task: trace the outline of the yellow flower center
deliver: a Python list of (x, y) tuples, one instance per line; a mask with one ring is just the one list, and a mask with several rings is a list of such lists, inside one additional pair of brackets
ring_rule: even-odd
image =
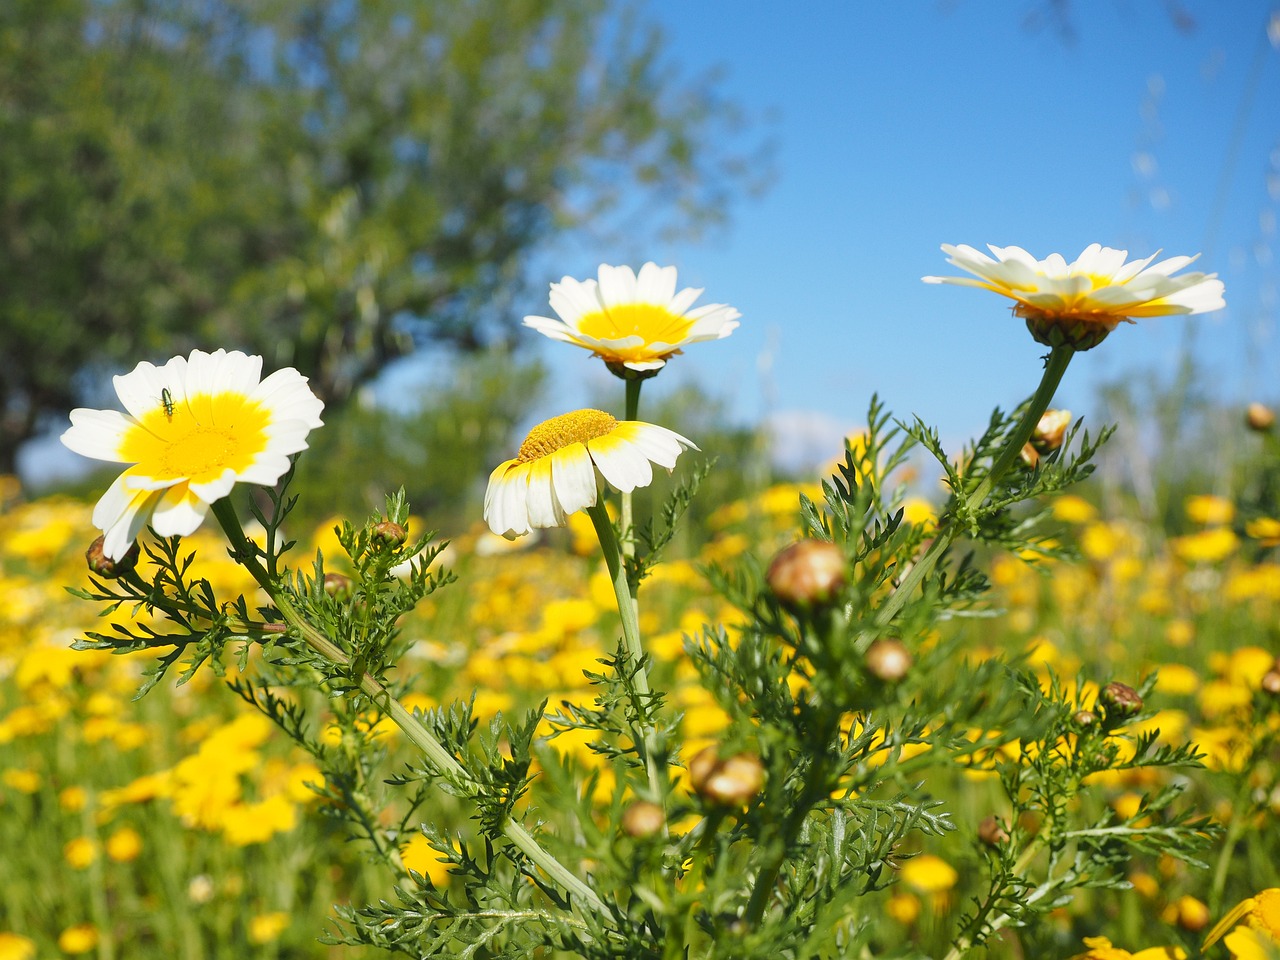
[(121, 459), (136, 464), (133, 472), (160, 480), (185, 479), (196, 482), (207, 482), (221, 476), (227, 468), (237, 473), (248, 468), (267, 445), (268, 411), (242, 394), (228, 393), (196, 395), (174, 403), (157, 398), (157, 407), (146, 414), (124, 435), (119, 452)]
[(639, 335), (646, 343), (662, 342), (668, 344), (680, 343), (688, 334), (693, 322), (686, 317), (673, 313), (663, 306), (651, 304), (624, 304), (582, 316), (577, 323), (579, 332), (594, 339), (613, 340)]
[(607, 413), (593, 409), (584, 409), (558, 416), (537, 425), (529, 433), (519, 449), (516, 461), (525, 463), (547, 456), (562, 448), (575, 443), (583, 443), (607, 435), (618, 425), (616, 419)]

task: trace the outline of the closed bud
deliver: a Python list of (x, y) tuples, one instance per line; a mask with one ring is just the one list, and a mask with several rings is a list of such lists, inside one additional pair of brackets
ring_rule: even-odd
[(646, 801), (638, 801), (631, 804), (622, 814), (621, 823), (623, 831), (631, 837), (644, 838), (654, 836), (662, 830), (665, 822), (664, 810), (656, 804)]
[(1261, 686), (1262, 690), (1271, 695), (1280, 695), (1280, 670), (1272, 669), (1265, 674), (1261, 681)]
[(350, 578), (340, 573), (326, 573), (323, 582), (323, 588), (326, 594), (344, 600), (350, 596), (352, 583)]
[(771, 563), (766, 574), (766, 581), (771, 591), (783, 605), (795, 610), (805, 610), (830, 604), (847, 581), (847, 562), (842, 550), (831, 543), (807, 538), (792, 544), (778, 553)]
[(1143, 704), (1142, 699), (1134, 688), (1119, 682), (1110, 682), (1102, 691), (1099, 698), (1107, 714), (1113, 714), (1123, 717), (1134, 716), (1142, 710)]
[(1078, 729), (1085, 730), (1091, 728), (1097, 723), (1098, 718), (1092, 711), (1082, 710), (1075, 713), (1072, 718), (1073, 722)]
[(979, 825), (977, 833), (979, 840), (987, 846), (1000, 846), (1009, 840), (1009, 835), (998, 818), (993, 815), (988, 815)]
[(130, 547), (123, 558), (114, 560), (106, 556), (103, 548), (105, 536), (99, 536), (92, 542), (85, 555), (89, 569), (96, 575), (106, 579), (115, 579), (126, 574), (135, 568), (140, 552), (136, 540)]
[(1257, 402), (1249, 404), (1246, 414), (1246, 424), (1252, 431), (1265, 432), (1271, 429), (1275, 422), (1275, 414), (1269, 407)]
[(1024, 444), (1020, 452), (1020, 459), (1028, 468), (1033, 469), (1037, 466), (1039, 459), (1039, 454), (1031, 442)]
[(398, 523), (388, 520), (382, 520), (373, 527), (372, 536), (375, 545), (397, 547), (403, 545), (407, 539), (407, 531), (405, 527)]
[(1056, 450), (1061, 447), (1067, 427), (1071, 424), (1072, 415), (1069, 410), (1047, 410), (1040, 419), (1031, 439), (1031, 443), (1036, 450), (1041, 453), (1048, 453)]
[(868, 672), (879, 680), (891, 683), (902, 679), (909, 671), (913, 663), (911, 655), (903, 643), (899, 640), (890, 638), (878, 640), (872, 643), (865, 653), (865, 662)]
[(741, 806), (756, 797), (764, 786), (764, 769), (759, 759), (753, 755), (742, 753), (721, 760), (715, 745), (704, 749), (694, 756), (689, 764), (690, 781), (695, 792), (705, 800), (724, 806)]

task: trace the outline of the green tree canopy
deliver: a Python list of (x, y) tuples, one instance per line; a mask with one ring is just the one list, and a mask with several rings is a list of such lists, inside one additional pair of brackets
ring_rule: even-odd
[(393, 360), (434, 339), (472, 350), (510, 335), (516, 319), (512, 310), (533, 254), (567, 229), (601, 227), (637, 207), (668, 211), (666, 222), (645, 227), (695, 227), (716, 216), (751, 166), (723, 147), (734, 116), (705, 81), (683, 81), (668, 69), (657, 30), (639, 23), (632, 9), (602, 0), (338, 0), (8, 0), (0, 6), (0, 468), (11, 469), (17, 446), (76, 403), (105, 370), (198, 347), (239, 347), (302, 370), (329, 404), (340, 404)]

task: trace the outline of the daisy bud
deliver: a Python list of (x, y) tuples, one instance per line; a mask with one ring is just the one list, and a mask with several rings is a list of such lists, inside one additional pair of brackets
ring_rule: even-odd
[(104, 553), (105, 535), (100, 535), (92, 542), (85, 555), (89, 569), (96, 575), (106, 579), (115, 579), (128, 573), (135, 568), (139, 555), (139, 549), (135, 540), (121, 559), (113, 560)]
[(1273, 695), (1280, 695), (1280, 670), (1272, 669), (1265, 674), (1261, 681), (1261, 689), (1267, 693)]
[(988, 815), (979, 825), (977, 832), (979, 840), (986, 845), (994, 847), (1003, 844), (1009, 840), (1009, 835), (998, 818), (993, 815)]
[(1034, 469), (1037, 465), (1039, 460), (1039, 454), (1031, 442), (1025, 443), (1020, 453), (1020, 458), (1025, 465), (1030, 469)]
[(1269, 407), (1257, 402), (1249, 403), (1246, 415), (1246, 424), (1252, 430), (1259, 432), (1269, 431), (1275, 423), (1275, 414)]
[(775, 556), (766, 573), (766, 582), (777, 599), (785, 606), (793, 610), (806, 610), (831, 603), (847, 581), (847, 561), (842, 551), (832, 543), (807, 538), (786, 547)]
[(323, 589), (327, 595), (341, 599), (345, 599), (350, 596), (352, 583), (349, 577), (339, 573), (326, 573), (323, 582)]
[(1041, 453), (1053, 452), (1061, 447), (1067, 427), (1071, 424), (1072, 415), (1069, 410), (1047, 410), (1040, 419), (1031, 439), (1031, 443), (1036, 450)]
[(912, 666), (913, 660), (907, 648), (899, 640), (890, 638), (874, 641), (867, 650), (865, 656), (865, 662), (868, 672), (878, 679), (891, 684), (904, 678)]
[(717, 746), (706, 747), (693, 757), (689, 764), (690, 781), (695, 792), (706, 801), (725, 806), (739, 806), (748, 802), (758, 795), (764, 784), (764, 769), (759, 759), (751, 754), (738, 754), (726, 759), (719, 758)]
[(1105, 687), (1099, 696), (1099, 700), (1102, 704), (1106, 713), (1123, 717), (1134, 716), (1142, 710), (1143, 704), (1142, 699), (1134, 688), (1119, 682), (1111, 682)]
[(647, 838), (655, 835), (661, 831), (665, 823), (664, 811), (659, 805), (646, 801), (637, 801), (629, 806), (622, 814), (621, 825), (624, 832), (633, 838)]
[(383, 520), (374, 526), (372, 532), (372, 540), (376, 546), (398, 547), (405, 543), (408, 535), (405, 527), (393, 521)]
[(1094, 726), (1097, 722), (1098, 718), (1092, 711), (1082, 710), (1077, 712), (1073, 715), (1072, 720), (1076, 727), (1082, 730), (1086, 730)]

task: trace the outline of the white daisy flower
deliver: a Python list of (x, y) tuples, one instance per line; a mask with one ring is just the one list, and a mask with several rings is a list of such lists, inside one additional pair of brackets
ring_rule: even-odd
[(676, 293), (677, 272), (675, 266), (661, 267), (651, 262), (644, 264), (637, 275), (629, 266), (600, 265), (597, 280), (579, 281), (567, 276), (551, 286), (550, 303), (560, 320), (537, 316), (526, 316), (523, 323), (549, 337), (590, 349), (621, 375), (620, 367), (639, 372), (657, 371), (686, 344), (724, 338), (739, 326), (740, 311), (720, 303), (691, 308), (703, 289), (687, 288)]
[(511, 540), (535, 529), (564, 526), (567, 516), (597, 504), (597, 473), (623, 493), (649, 484), (652, 479), (652, 463), (671, 471), (683, 449), (698, 449), (691, 441), (663, 427), (637, 421), (619, 421), (607, 413), (587, 408), (556, 417), (532, 428), (515, 458), (499, 465), (491, 474), (484, 504), (484, 516), (492, 531)]
[(175, 357), (161, 367), (142, 361), (130, 373), (114, 377), (114, 385), (126, 412), (79, 408), (70, 413), (72, 425), (60, 438), (65, 446), (89, 458), (130, 464), (97, 503), (92, 522), (105, 533), (103, 552), (114, 561), (124, 556), (143, 527), (149, 523), (160, 536), (188, 535), (198, 528), (212, 503), (226, 496), (238, 481), (271, 486), (288, 470), (290, 456), (306, 448), (308, 431), (320, 426), (323, 403), (308, 389), (306, 378), (293, 368), (283, 368), (261, 379), (262, 358), (220, 349), (211, 354), (195, 349), (188, 358)]
[(1024, 318), (1036, 339), (1051, 346), (1067, 341), (1079, 351), (1096, 345), (1121, 322), (1134, 318), (1210, 312), (1225, 307), (1223, 283), (1215, 275), (1195, 272), (1176, 277), (1171, 275), (1193, 262), (1198, 256), (1177, 256), (1152, 264), (1156, 255), (1126, 263), (1127, 251), (1091, 245), (1070, 265), (1059, 253), (1039, 261), (1022, 248), (989, 246), (995, 260), (970, 246), (943, 244), (941, 249), (949, 256), (947, 261), (977, 277), (923, 277), (925, 283), (944, 283), (985, 288), (1015, 300), (1014, 315)]

